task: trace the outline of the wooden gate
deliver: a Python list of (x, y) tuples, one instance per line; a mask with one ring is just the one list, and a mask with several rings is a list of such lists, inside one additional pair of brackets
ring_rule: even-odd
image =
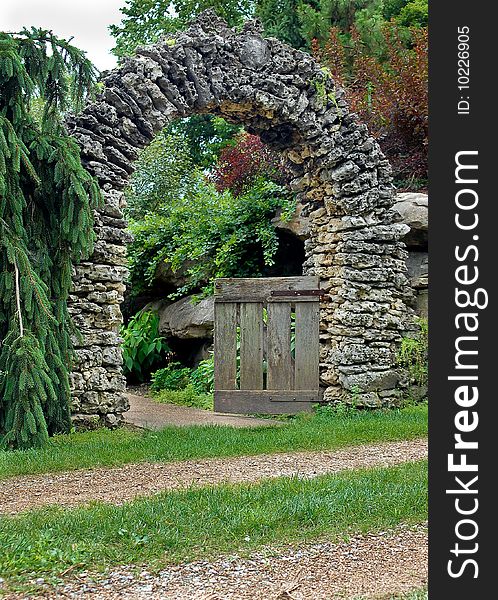
[(214, 335), (215, 385), (214, 407), (216, 411), (230, 413), (244, 413), (289, 414), (311, 410), (311, 405), (319, 400), (319, 308), (320, 294), (318, 277), (280, 277), (282, 278), (218, 279), (215, 283), (215, 331)]

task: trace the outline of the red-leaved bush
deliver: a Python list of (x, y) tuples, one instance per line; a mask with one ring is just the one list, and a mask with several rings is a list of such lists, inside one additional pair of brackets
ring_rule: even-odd
[(280, 166), (281, 159), (278, 153), (272, 150), (262, 142), (258, 136), (250, 134), (244, 132), (237, 137), (235, 144), (224, 148), (221, 153), (215, 170), (211, 176), (216, 185), (218, 191), (230, 190), (234, 195), (239, 195), (257, 178), (262, 176), (275, 181), (282, 181), (282, 172)]
[(403, 39), (397, 27), (391, 23), (384, 28), (386, 60), (382, 63), (376, 58), (366, 54), (357, 31), (353, 29), (351, 33), (350, 64), (348, 69), (343, 45), (339, 38), (339, 31), (335, 28), (331, 30), (328, 43), (322, 48), (315, 43), (313, 49), (316, 56), (330, 69), (332, 77), (345, 88), (351, 107), (369, 127), (372, 134), (377, 137), (384, 152), (392, 164), (396, 180), (427, 178), (428, 113), (428, 28), (412, 28), (410, 48)]

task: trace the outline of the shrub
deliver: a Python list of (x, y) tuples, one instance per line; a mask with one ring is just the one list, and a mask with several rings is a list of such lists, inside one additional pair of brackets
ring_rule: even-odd
[(281, 167), (281, 156), (264, 144), (258, 136), (244, 132), (236, 138), (235, 144), (226, 147), (221, 151), (217, 166), (212, 176), (217, 188), (221, 192), (229, 189), (236, 197), (245, 191), (256, 180), (262, 178), (282, 183), (283, 173)]
[(152, 374), (151, 381), (151, 390), (157, 392), (157, 391), (166, 390), (172, 391), (185, 389), (190, 381), (191, 369), (184, 367), (178, 362), (173, 362)]
[(383, 61), (366, 53), (357, 30), (353, 29), (348, 56), (346, 57), (338, 28), (331, 29), (329, 40), (322, 48), (316, 42), (313, 47), (315, 55), (330, 69), (333, 78), (344, 85), (351, 107), (369, 127), (372, 134), (377, 137), (384, 152), (392, 164), (395, 180), (427, 179), (428, 113), (428, 28), (410, 28), (407, 47), (406, 31), (392, 23), (382, 28), (386, 57)]
[(278, 237), (271, 221), (278, 208), (282, 209), (284, 218), (295, 211), (295, 202), (283, 186), (261, 178), (257, 180), (241, 195), (235, 196), (227, 190), (221, 193), (198, 172), (196, 180), (185, 195), (179, 197), (159, 211), (145, 216), (141, 221), (130, 221), (130, 229), (134, 236), (134, 240), (129, 249), (129, 262), (133, 289), (137, 291), (152, 283), (158, 266), (163, 261), (170, 265), (173, 271), (185, 270), (187, 283), (174, 296), (180, 297), (199, 290), (209, 293), (212, 281), (218, 277), (250, 277), (263, 275), (265, 268), (274, 264), (274, 258), (278, 248)]
[(155, 372), (152, 376), (152, 383), (151, 388), (157, 401), (162, 402), (194, 407), (209, 410), (213, 410), (214, 368), (214, 357), (201, 361), (196, 369), (187, 368), (176, 362), (170, 364), (166, 367)]
[(211, 357), (200, 362), (197, 368), (193, 370), (190, 376), (190, 381), (193, 387), (198, 394), (211, 394), (214, 389), (214, 358), (212, 355)]
[(159, 335), (159, 316), (153, 312), (141, 310), (130, 321), (127, 327), (122, 328), (121, 334), (123, 338), (123, 353), (124, 369), (125, 375), (143, 382), (150, 372), (152, 367), (156, 364), (163, 358), (165, 353), (169, 352), (169, 348), (164, 338)]

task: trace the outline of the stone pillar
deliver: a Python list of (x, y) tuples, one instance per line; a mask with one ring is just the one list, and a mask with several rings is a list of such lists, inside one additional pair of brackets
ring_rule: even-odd
[(128, 272), (126, 266), (126, 244), (129, 240), (129, 235), (125, 230), (126, 223), (122, 213), (124, 198), (120, 192), (104, 192), (105, 205), (95, 215), (95, 226), (96, 240), (94, 253), (89, 261), (83, 262), (73, 270), (73, 287), (69, 301), (69, 310), (80, 333), (73, 338), (78, 361), (72, 376), (72, 400), (73, 422), (77, 427), (90, 428), (101, 425), (113, 427), (122, 422), (122, 413), (130, 407), (125, 396), (126, 381), (122, 373), (122, 354), (120, 346), (122, 341), (119, 334), (122, 318), (120, 307), (125, 289), (125, 281)]

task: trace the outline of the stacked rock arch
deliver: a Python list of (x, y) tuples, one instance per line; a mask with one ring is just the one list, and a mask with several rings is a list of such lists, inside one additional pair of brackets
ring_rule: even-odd
[(101, 97), (68, 122), (68, 129), (80, 145), (84, 165), (99, 181), (106, 204), (95, 214), (97, 240), (93, 257), (75, 268), (71, 310), (83, 338), (76, 342), (79, 362), (73, 376), (73, 410), (76, 420), (116, 423), (127, 406), (122, 372), (119, 330), (126, 275), (126, 245), (129, 241), (123, 214), (125, 187), (139, 153), (169, 121), (197, 113), (217, 114), (244, 127), (281, 152), (290, 175), (291, 186), (310, 218), (310, 235), (305, 244), (304, 273), (319, 275), (325, 293), (321, 313), (321, 381), (326, 402), (353, 396), (359, 405), (387, 405), (399, 396), (403, 377), (396, 365), (396, 355), (402, 335), (413, 326), (412, 311), (406, 306), (411, 293), (406, 274), (406, 252), (400, 239), (408, 230), (406, 225), (395, 223), (391, 209), (394, 199), (390, 167), (376, 142), (348, 110), (343, 91), (312, 57), (272, 38), (264, 39), (257, 22), (247, 22), (240, 32), (230, 28), (211, 11), (206, 11), (186, 31), (149, 47), (139, 48), (134, 56), (106, 75)]

